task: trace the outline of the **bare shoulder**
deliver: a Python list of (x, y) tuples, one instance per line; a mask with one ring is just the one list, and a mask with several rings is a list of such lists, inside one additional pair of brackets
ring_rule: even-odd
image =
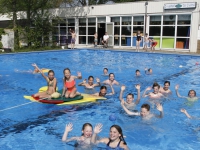
[(129, 150), (127, 145), (125, 144), (123, 143), (125, 142), (121, 142), (120, 144), (120, 148), (123, 148), (125, 150)]

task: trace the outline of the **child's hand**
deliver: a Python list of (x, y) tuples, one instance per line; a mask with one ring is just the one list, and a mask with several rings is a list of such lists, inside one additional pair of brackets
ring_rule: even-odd
[(82, 76), (81, 72), (77, 72), (77, 76), (79, 77), (83, 77)]
[(135, 84), (135, 88), (138, 90), (139, 90), (141, 86), (139, 85), (141, 84), (137, 84), (136, 86)]
[(183, 113), (184, 113), (188, 112), (186, 110), (182, 108), (180, 111)]
[(32, 65), (33, 67), (37, 67), (37, 66), (34, 62)]
[(94, 129), (94, 133), (97, 134), (101, 132), (102, 130), (103, 125), (100, 123), (96, 125)]
[(121, 91), (124, 91), (126, 87), (123, 85), (121, 87)]
[(65, 131), (68, 132), (72, 131), (73, 129), (73, 125), (74, 124), (70, 123), (66, 125)]
[(163, 108), (161, 104), (159, 103), (156, 104), (157, 110), (158, 110), (162, 112), (163, 110)]
[(175, 86), (175, 90), (178, 90), (179, 89), (179, 85), (178, 84)]
[(99, 84), (100, 80), (99, 78), (98, 78), (96, 78), (96, 82), (98, 82)]

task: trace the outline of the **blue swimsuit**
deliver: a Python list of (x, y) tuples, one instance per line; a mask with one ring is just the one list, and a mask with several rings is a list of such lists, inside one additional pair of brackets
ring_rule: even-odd
[(106, 150), (124, 150), (124, 149), (119, 147), (121, 140), (119, 142), (116, 148), (111, 148), (109, 145), (111, 141), (109, 138), (109, 142), (107, 144)]

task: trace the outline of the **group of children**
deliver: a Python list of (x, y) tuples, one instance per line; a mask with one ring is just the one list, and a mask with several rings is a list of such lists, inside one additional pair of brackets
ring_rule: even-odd
[[(161, 98), (168, 98), (172, 93), (170, 89), (169, 90), (170, 85), (170, 81), (165, 81), (162, 88), (158, 83), (154, 83), (152, 87), (147, 87), (144, 91), (142, 97), (149, 97), (150, 101), (149, 101), (152, 105), (156, 105), (157, 110), (161, 113), (157, 114), (150, 113), (150, 105), (146, 103), (141, 105), (140, 111), (135, 111), (135, 107), (140, 103), (140, 90), (141, 86), (139, 84), (135, 85), (137, 92), (137, 98), (134, 102), (134, 96), (131, 92), (126, 96), (126, 100), (123, 99), (123, 94), (126, 88), (124, 85), (122, 85), (119, 97), (120, 102), (123, 109), (128, 115), (141, 116), (142, 119), (148, 120), (154, 117), (159, 118), (163, 118), (163, 108), (161, 104)], [(66, 127), (61, 141), (68, 142), (73, 140), (77, 141), (77, 149), (90, 150), (94, 146), (99, 143), (103, 143), (107, 144), (107, 150), (113, 149), (120, 150), (125, 149), (123, 150), (128, 150), (128, 146), (127, 146), (123, 136), (122, 130), (120, 126), (116, 125), (111, 126), (110, 131), (109, 138), (103, 138), (98, 140), (97, 135), (102, 129), (103, 124), (97, 124), (93, 131), (92, 125), (88, 123), (84, 124), (82, 129), (82, 133), (81, 137), (73, 137), (69, 139), (67, 137), (69, 132), (73, 130), (73, 125), (70, 123), (66, 125)], [(113, 85), (121, 85), (115, 79), (114, 73), (108, 74), (108, 69), (104, 67), (103, 71), (103, 75), (110, 77), (101, 83), (99, 78), (96, 78), (96, 83), (94, 83), (94, 76), (88, 76), (88, 81), (85, 79), (77, 85), (83, 86), (87, 89), (93, 89), (96, 87), (100, 87), (100, 91), (98, 93), (94, 93), (91, 95), (103, 97), (107, 95), (111, 95), (116, 94), (114, 90)], [(79, 71), (76, 76), (71, 75), (70, 69), (67, 68), (63, 70), (64, 77), (63, 78), (63, 90), (61, 96), (68, 98), (73, 98), (78, 95), (81, 94), (77, 91), (75, 79), (82, 79), (82, 75)], [(35, 97), (44, 98), (51, 98), (52, 94), (56, 91), (57, 84), (57, 80), (54, 75), (55, 75), (54, 70), (49, 70), (47, 77), (39, 67), (35, 64), (32, 65), (40, 72), (47, 82), (47, 91), (34, 94)], [(177, 84), (175, 88), (177, 96), (188, 99), (190, 101), (195, 101), (199, 98), (196, 97), (196, 93), (194, 90), (190, 90), (187, 97), (181, 96), (178, 91), (179, 87)], [(150, 67), (149, 69), (145, 68), (145, 74), (150, 75), (154, 72)], [(181, 112), (185, 114), (188, 118), (192, 118), (185, 109), (181, 109)], [(111, 89), (111, 93), (107, 93), (107, 85), (109, 85)], [(135, 75), (140, 77), (140, 70), (136, 70)], [(151, 90), (153, 92), (147, 92)]]

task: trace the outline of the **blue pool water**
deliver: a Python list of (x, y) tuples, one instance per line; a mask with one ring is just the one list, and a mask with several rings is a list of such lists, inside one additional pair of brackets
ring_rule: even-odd
[[(73, 142), (67, 144), (61, 142), (62, 135), (64, 131), (65, 124), (71, 122), (74, 124), (74, 129), (68, 136), (81, 136), (81, 126), (86, 122), (90, 122), (93, 126), (97, 123), (103, 123), (103, 130), (98, 136), (105, 137), (109, 137), (109, 127), (115, 123), (121, 126), (126, 137), (125, 139), (130, 149), (145, 150), (178, 150), (182, 149), (195, 150), (200, 148), (200, 133), (197, 129), (200, 125), (200, 120), (189, 120), (180, 112), (180, 108), (185, 108), (193, 116), (200, 117), (200, 102), (189, 103), (184, 99), (176, 98), (174, 87), (178, 83), (180, 86), (179, 93), (185, 97), (190, 89), (195, 89), (200, 98), (200, 65), (194, 65), (200, 62), (200, 57), (194, 56), (147, 53), (121, 52), (117, 52), (106, 50), (83, 50), (65, 51), (35, 52), (34, 53), (6, 54), (0, 56), (0, 95), (1, 99), (0, 112), (0, 149), (5, 150), (13, 149), (18, 150), (23, 150), (27, 149), (34, 150), (39, 150), (43, 149), (48, 150), (62, 149), (69, 150), (74, 149)], [(133, 92), (136, 95), (135, 84), (141, 84), (141, 96), (147, 86), (151, 86), (155, 81), (162, 85), (166, 79), (171, 82), (171, 89), (174, 95), (167, 101), (163, 102), (164, 112), (164, 119), (154, 119), (150, 122), (144, 122), (138, 117), (129, 117), (122, 110), (118, 99), (120, 90), (120, 86), (115, 86), (116, 95), (110, 97), (105, 101), (100, 101), (99, 103), (82, 105), (77, 111), (63, 113), (62, 110), (71, 108), (68, 106), (49, 105), (31, 102), (23, 98), (24, 95), (30, 95), (36, 93), (40, 87), (47, 84), (40, 74), (34, 74), (23, 72), (32, 69), (31, 63), (37, 63), (40, 68), (50, 68), (54, 70), (58, 81), (58, 89), (62, 88), (63, 69), (67, 67), (71, 69), (72, 74), (76, 75), (77, 71), (81, 71), (84, 79), (91, 75), (95, 77), (99, 77), (102, 81), (108, 78), (102, 75), (103, 68), (107, 66), (109, 72), (115, 72), (115, 78), (121, 84), (126, 85), (125, 98), (127, 93)], [(153, 75), (144, 75), (144, 67), (153, 68)], [(139, 78), (135, 78), (135, 70), (140, 69), (142, 76)], [(148, 100), (147, 98), (142, 98), (140, 104), (135, 108), (139, 110), (140, 106)], [(110, 122), (109, 117), (112, 113), (118, 120)], [(78, 91), (84, 92), (83, 87), (78, 87)], [(158, 113), (156, 109), (152, 107), (151, 112)], [(100, 145), (97, 149), (103, 149), (104, 145)], [(77, 80), (78, 84), (82, 80)], [(96, 91), (100, 91), (97, 86)]]

